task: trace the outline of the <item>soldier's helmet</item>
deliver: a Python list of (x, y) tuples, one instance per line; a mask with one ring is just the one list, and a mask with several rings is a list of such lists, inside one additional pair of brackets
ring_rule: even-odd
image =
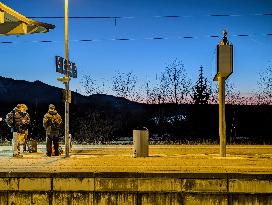
[(52, 104), (49, 105), (49, 110), (53, 110), (51, 111), (55, 110), (55, 106)]
[(19, 111), (25, 113), (28, 109), (28, 107), (24, 104), (18, 104), (16, 107)]

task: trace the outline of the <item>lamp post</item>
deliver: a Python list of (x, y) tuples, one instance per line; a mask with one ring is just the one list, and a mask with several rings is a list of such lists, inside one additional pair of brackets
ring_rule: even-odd
[(69, 63), (69, 58), (68, 35), (68, 0), (65, 0), (65, 48), (66, 70), (65, 77), (68, 79), (67, 82), (64, 82), (65, 86), (65, 157), (69, 157), (69, 103), (68, 99), (69, 89), (69, 84), (70, 78), (69, 74), (70, 70)]
[(77, 78), (77, 69), (76, 64), (69, 61), (69, 52), (68, 23), (68, 1), (70, 0), (65, 0), (65, 11), (64, 9), (65, 15), (64, 20), (65, 26), (64, 30), (65, 42), (65, 58), (59, 57), (61, 56), (56, 56), (56, 72), (58, 72), (65, 75), (64, 76), (64, 77), (57, 78), (57, 80), (63, 83), (64, 83), (65, 87), (63, 94), (64, 94), (65, 108), (65, 157), (69, 157), (70, 144), (69, 141), (69, 103), (71, 103), (71, 92), (69, 89), (69, 83), (71, 79), (71, 77), (73, 78)]

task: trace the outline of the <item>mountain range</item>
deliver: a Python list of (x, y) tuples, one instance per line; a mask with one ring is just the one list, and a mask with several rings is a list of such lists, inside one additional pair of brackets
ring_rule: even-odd
[[(37, 80), (33, 82), (22, 80), (15, 80), (10, 78), (0, 77), (0, 103), (10, 103), (14, 104), (14, 103), (37, 104), (46, 104), (55, 103), (57, 104), (62, 103), (62, 89), (54, 86), (49, 85)], [(111, 104), (117, 106), (121, 104), (138, 104), (125, 99), (126, 98), (117, 97), (110, 95), (100, 94), (96, 94), (89, 96), (85, 96), (75, 92), (72, 92), (72, 104), (85, 104), (94, 103)]]

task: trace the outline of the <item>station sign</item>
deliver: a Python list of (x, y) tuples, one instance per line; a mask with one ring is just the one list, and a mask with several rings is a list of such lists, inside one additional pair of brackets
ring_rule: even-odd
[(67, 61), (65, 58), (59, 56), (55, 56), (56, 68), (56, 72), (66, 75), (67, 71), (67, 67), (69, 71), (69, 74), (68, 72), (69, 77), (76, 78), (77, 78), (77, 67), (75, 63), (68, 61), (68, 64)]

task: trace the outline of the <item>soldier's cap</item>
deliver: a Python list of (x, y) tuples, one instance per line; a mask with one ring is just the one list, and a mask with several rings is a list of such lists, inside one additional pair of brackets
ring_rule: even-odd
[(52, 104), (49, 105), (49, 110), (55, 110), (55, 106)]

